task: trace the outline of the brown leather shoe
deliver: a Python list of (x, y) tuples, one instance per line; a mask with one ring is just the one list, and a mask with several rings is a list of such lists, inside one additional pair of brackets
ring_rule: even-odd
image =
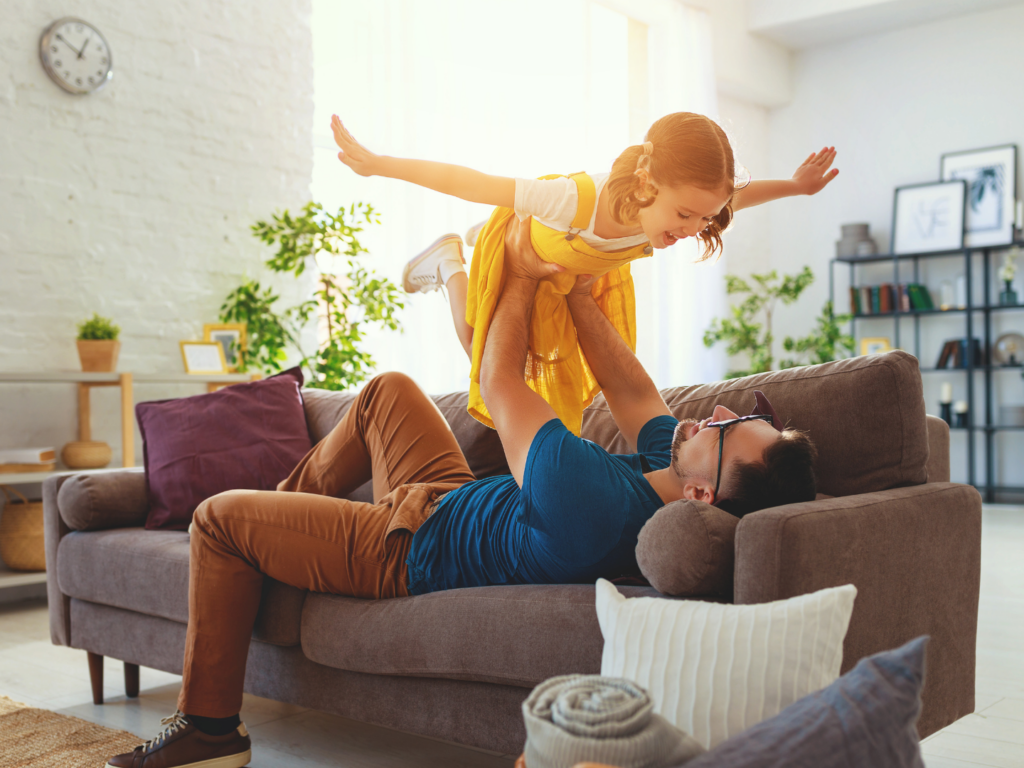
[(180, 711), (160, 722), (167, 727), (161, 734), (130, 752), (112, 757), (105, 768), (243, 768), (251, 758), (251, 742), (244, 724), (240, 724), (236, 730), (224, 736), (211, 736), (199, 731)]

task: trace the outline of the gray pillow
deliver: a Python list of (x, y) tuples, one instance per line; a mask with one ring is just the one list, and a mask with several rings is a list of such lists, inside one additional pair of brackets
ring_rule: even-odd
[(824, 689), (797, 701), (778, 714), (723, 742), (709, 752), (685, 764), (687, 768), (860, 768), (866, 766), (884, 766), (888, 768), (924, 768), (915, 726), (921, 709), (920, 693), (923, 685), (927, 636), (921, 636), (896, 649), (863, 659), (849, 672)]
[(656, 589), (666, 595), (679, 596), (732, 596), (733, 582), (735, 533), (739, 518), (703, 502), (681, 499), (670, 503), (660, 509), (648, 520), (639, 533), (636, 556), (641, 572)]

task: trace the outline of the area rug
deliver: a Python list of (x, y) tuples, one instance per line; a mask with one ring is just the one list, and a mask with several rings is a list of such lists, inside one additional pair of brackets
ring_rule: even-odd
[(104, 765), (111, 756), (130, 751), (145, 740), (127, 732), (108, 728), (81, 719), (27, 706), (0, 694), (0, 768), (93, 768)]

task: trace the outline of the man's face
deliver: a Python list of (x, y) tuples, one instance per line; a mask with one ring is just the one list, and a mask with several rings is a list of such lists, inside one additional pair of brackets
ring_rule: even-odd
[[(671, 451), (671, 467), (680, 479), (696, 479), (708, 484), (713, 493), (717, 472), (720, 428), (706, 426), (711, 422), (719, 422), (737, 418), (737, 414), (720, 405), (715, 407), (711, 417), (701, 420), (689, 419), (680, 421), (674, 433)], [(764, 451), (778, 439), (780, 433), (766, 421), (753, 420), (739, 423), (725, 428), (724, 447), (722, 458), (722, 484), (718, 495), (726, 497), (730, 472), (737, 462), (754, 463), (762, 461)]]

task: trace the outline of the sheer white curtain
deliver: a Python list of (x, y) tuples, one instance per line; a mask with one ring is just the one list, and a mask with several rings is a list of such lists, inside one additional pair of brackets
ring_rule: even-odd
[[(397, 282), (406, 261), (444, 232), (461, 232), (489, 215), (490, 210), (398, 181), (358, 177), (340, 163), (329, 130), (330, 115), (337, 112), (358, 140), (380, 153), (463, 164), (489, 173), (525, 177), (580, 171), (605, 172), (622, 149), (638, 141), (653, 118), (672, 111), (689, 110), (716, 116), (708, 23), (705, 15), (670, 0), (620, 3), (585, 0), (436, 0), (426, 3), (415, 0), (313, 0), (315, 93), (313, 197), (331, 209), (363, 199), (381, 210), (382, 226), (367, 229), (362, 240), (372, 253), (368, 263)], [(693, 263), (695, 250), (683, 243), (635, 265), (638, 299), (638, 355), (659, 386), (718, 379), (725, 365), (699, 342), (710, 317), (725, 308), (720, 267)], [(455, 336), (446, 300), (437, 294), (408, 296), (403, 316), (404, 333), (373, 333), (367, 343), (381, 370), (401, 370), (413, 376), (426, 391), (437, 393), (468, 388), (469, 363)]]

